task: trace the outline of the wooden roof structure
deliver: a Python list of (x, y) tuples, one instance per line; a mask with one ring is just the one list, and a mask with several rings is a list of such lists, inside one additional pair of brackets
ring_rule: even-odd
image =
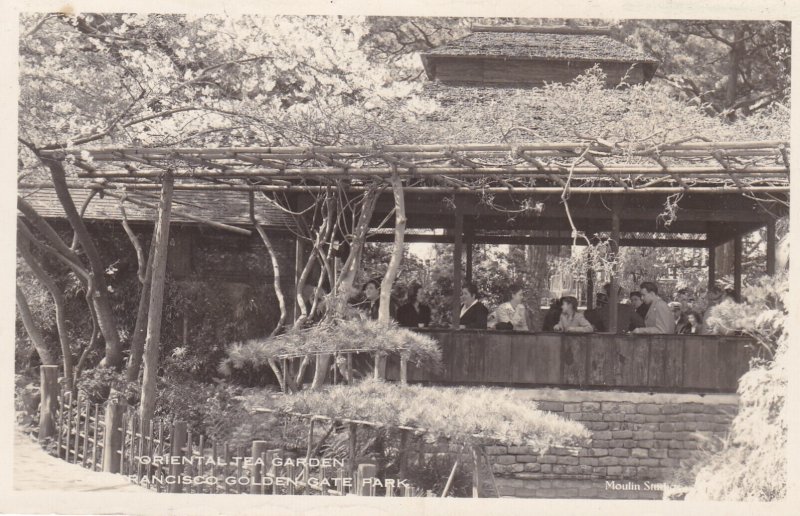
[[(446, 76), (445, 80), (458, 80), (457, 61), (504, 61), (503, 67), (508, 69), (508, 62), (523, 63), (527, 62), (575, 64), (581, 64), (585, 67), (595, 65), (618, 65), (610, 68), (626, 69), (637, 66), (642, 68), (642, 81), (652, 79), (659, 62), (656, 58), (615, 39), (609, 27), (531, 26), (520, 25), (502, 26), (473, 25), (471, 34), (420, 54), (427, 77), (431, 80), (439, 79), (442, 74)], [(528, 82), (543, 74), (550, 80), (558, 80), (559, 74), (552, 75), (544, 68), (537, 68), (533, 75), (523, 74), (517, 77), (517, 82)], [(499, 82), (509, 82), (510, 76)], [(469, 76), (459, 79), (470, 81)], [(493, 65), (486, 63), (490, 69), (494, 69)], [(450, 71), (439, 70), (443, 66)]]
[[(397, 174), (404, 183), (409, 228), (446, 230), (443, 234), (410, 236), (410, 241), (452, 241), (454, 204), (459, 204), (466, 228), (474, 242), (573, 244), (572, 229), (563, 207), (566, 190), (575, 224), (588, 235), (611, 231), (610, 206), (615, 198), (623, 203), (620, 232), (640, 235), (624, 239), (623, 245), (706, 247), (758, 229), (786, 212), (789, 190), (789, 142), (777, 141), (716, 142), (680, 142), (658, 145), (619, 146), (602, 140), (519, 144), (409, 145), (363, 145), (308, 147), (191, 148), (111, 148), (50, 150), (43, 154), (77, 169), (78, 181), (71, 181), (70, 188), (102, 190), (112, 196), (145, 199), (153, 203), (165, 171), (173, 171), (176, 196), (205, 217), (244, 225), (245, 205), (252, 202), (258, 220), (279, 225), (287, 221), (261, 208), (268, 202), (250, 192), (283, 193), (301, 202), (313, 202), (310, 194), (330, 187), (362, 192), (373, 182)], [(393, 207), (389, 192), (379, 200), (374, 221), (376, 228)], [(663, 217), (667, 196), (681, 196), (674, 222)], [(532, 231), (546, 231), (548, 236), (536, 236)], [(176, 220), (183, 208), (176, 204)], [(392, 238), (375, 234), (374, 240)], [(225, 214), (228, 208), (239, 214)]]

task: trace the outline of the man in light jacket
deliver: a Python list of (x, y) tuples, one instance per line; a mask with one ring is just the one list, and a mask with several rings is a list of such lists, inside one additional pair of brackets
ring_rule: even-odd
[(675, 334), (675, 321), (672, 312), (665, 301), (658, 296), (658, 288), (656, 284), (652, 282), (643, 282), (640, 286), (640, 291), (644, 302), (649, 304), (649, 308), (645, 317), (645, 327), (634, 329), (633, 333), (642, 334)]

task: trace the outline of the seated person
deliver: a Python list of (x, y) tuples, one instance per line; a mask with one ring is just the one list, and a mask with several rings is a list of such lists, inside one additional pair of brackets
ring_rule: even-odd
[(683, 326), (679, 331), (679, 333), (684, 334), (694, 334), (699, 335), (705, 333), (705, 329), (701, 317), (697, 312), (693, 311), (689, 311), (686, 315), (686, 322)]
[(431, 317), (431, 312), (430, 308), (425, 302), (425, 292), (421, 285), (415, 283), (410, 286), (407, 293), (406, 303), (401, 306), (397, 312), (397, 319), (400, 326), (407, 327), (426, 327), (430, 325)]
[(641, 334), (675, 334), (675, 321), (672, 312), (665, 301), (658, 296), (658, 288), (656, 284), (652, 282), (643, 282), (640, 286), (640, 290), (642, 294), (643, 301), (650, 305), (645, 320), (645, 326), (641, 328), (636, 328), (632, 333)]
[[(375, 279), (369, 279), (362, 288), (365, 299), (359, 306), (366, 314), (369, 319), (376, 320), (379, 318), (380, 302), (380, 283)], [(390, 299), (390, 316), (393, 320), (396, 315), (396, 306)]]
[[(644, 326), (644, 319), (634, 309), (631, 305), (619, 301), (617, 305), (617, 334), (624, 333)], [(608, 302), (610, 289), (611, 287), (610, 283), (606, 283), (603, 287), (605, 295), (603, 297), (604, 301), (602, 307), (599, 311), (599, 326), (595, 325), (596, 331), (605, 332), (610, 331), (610, 311)], [(621, 300), (622, 287), (618, 287), (618, 299)], [(587, 319), (594, 323), (587, 315)]]
[(643, 300), (641, 292), (637, 291), (632, 291), (629, 295), (630, 302), (636, 313), (641, 317), (643, 322), (645, 318), (649, 307)]
[(550, 304), (544, 318), (542, 328), (542, 332), (550, 332), (554, 331), (554, 327), (558, 324), (561, 313), (561, 300), (556, 298), (550, 299)]
[(495, 329), (502, 330), (529, 331), (527, 316), (527, 309), (523, 302), (524, 288), (519, 284), (514, 284), (507, 290), (508, 301), (502, 304), (495, 310), (496, 320)]
[(595, 331), (603, 332), (606, 331), (607, 324), (604, 320), (604, 314), (607, 310), (608, 299), (606, 294), (602, 292), (598, 292), (595, 296), (595, 307), (584, 311), (584, 316), (592, 325)]
[(489, 311), (479, 300), (479, 294), (476, 286), (470, 283), (462, 288), (461, 297), (461, 308), (459, 324), (461, 329), (486, 329)]
[(576, 332), (589, 333), (593, 331), (592, 325), (582, 314), (578, 312), (578, 302), (576, 298), (572, 296), (567, 296), (562, 298), (562, 312), (558, 323), (554, 328), (555, 331), (562, 332)]
[(676, 301), (668, 303), (668, 306), (672, 312), (675, 323), (676, 333), (682, 333), (683, 326), (686, 324), (686, 320), (681, 303)]

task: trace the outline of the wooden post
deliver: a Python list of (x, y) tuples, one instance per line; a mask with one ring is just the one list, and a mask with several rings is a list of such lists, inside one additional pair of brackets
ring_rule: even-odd
[(587, 269), (586, 295), (586, 301), (587, 309), (590, 309), (594, 308), (594, 272), (590, 265)]
[(408, 384), (408, 361), (405, 356), (401, 355), (400, 360), (400, 380), (402, 384)]
[(734, 240), (734, 289), (737, 299), (741, 299), (742, 279), (742, 236), (737, 236)]
[(356, 472), (356, 468), (357, 438), (357, 425), (354, 423), (348, 423), (348, 441), (349, 445), (348, 456), (348, 465), (351, 476)]
[(463, 218), (462, 208), (458, 198), (456, 200), (455, 221), (454, 228), (453, 271), (453, 288), (452, 311), (452, 322), (451, 326), (454, 330), (459, 328), (461, 307), (460, 299), (462, 287), (462, 273), (461, 260), (462, 256)]
[[(187, 445), (187, 422), (178, 421), (173, 424), (172, 433), (172, 443), (171, 456), (180, 458), (184, 457), (185, 453), (184, 449)], [(177, 481), (177, 477), (181, 476), (183, 471), (183, 464), (173, 464), (170, 469), (170, 474), (176, 478), (176, 482), (170, 485), (169, 493), (181, 493), (183, 489), (181, 484)]]
[(98, 439), (99, 417), (99, 404), (95, 404), (94, 407), (93, 437), (92, 456), (92, 471), (99, 471), (98, 466)]
[(610, 281), (610, 288), (608, 294), (609, 324), (607, 331), (613, 333), (617, 333), (618, 327), (618, 303), (619, 273), (620, 269), (618, 265), (619, 257), (620, 229), (620, 219), (621, 201), (618, 197), (614, 197), (612, 201), (612, 224), (610, 250), (613, 257), (612, 270)]
[[(38, 438), (40, 444), (46, 439), (50, 438), (56, 434), (56, 417), (58, 410), (58, 397), (59, 393), (58, 382), (58, 377), (59, 365), (40, 365), (40, 391), (41, 395), (40, 408)], [(62, 405), (61, 412), (65, 409)]]
[(398, 477), (402, 480), (407, 478), (408, 450), (409, 432), (408, 430), (401, 430), (400, 436), (399, 455), (399, 470)]
[[(374, 479), (376, 475), (377, 469), (374, 464), (360, 464), (358, 467), (358, 471), (357, 494), (361, 496), (368, 496), (372, 493), (372, 489), (374, 485)], [(369, 478), (370, 482), (366, 482)]]
[(473, 244), (472, 229), (468, 227), (465, 231), (465, 249), (466, 253), (465, 262), (465, 279), (467, 284), (472, 283), (473, 279)]
[(144, 369), (143, 373), (140, 418), (145, 423), (152, 418), (155, 409), (156, 387), (160, 349), (161, 325), (163, 310), (163, 302), (166, 274), (173, 186), (173, 177), (171, 171), (167, 171), (163, 179), (156, 228), (155, 245), (152, 265), (153, 269), (149, 303), (146, 335), (143, 358)]
[(125, 405), (114, 402), (109, 402), (106, 406), (104, 424), (103, 464), (102, 471), (112, 473), (120, 473), (121, 452), (120, 454), (123, 440), (122, 425), (123, 415), (125, 411)]
[(84, 404), (85, 415), (83, 429), (84, 434), (83, 441), (83, 453), (82, 464), (84, 467), (88, 467), (90, 458), (89, 457), (90, 427), (91, 409), (92, 405), (90, 401), (87, 399)]
[(708, 253), (708, 283), (707, 287), (709, 291), (715, 286), (716, 282), (716, 246), (712, 245), (707, 249)]
[(776, 224), (773, 219), (766, 224), (766, 275), (774, 276), (776, 269), (776, 255), (777, 247)]
[(264, 466), (258, 462), (266, 451), (267, 447), (267, 441), (259, 440), (252, 441), (251, 457), (253, 460), (250, 490), (250, 494), (261, 494), (264, 474)]

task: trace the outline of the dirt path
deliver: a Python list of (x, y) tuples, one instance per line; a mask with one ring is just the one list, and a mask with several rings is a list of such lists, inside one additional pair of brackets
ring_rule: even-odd
[(107, 491), (122, 492), (149, 492), (148, 490), (128, 482), (122, 475), (90, 471), (78, 465), (71, 464), (51, 456), (41, 449), (37, 443), (19, 430), (15, 430), (13, 479), (15, 490), (49, 490), (73, 492), (103, 492)]

